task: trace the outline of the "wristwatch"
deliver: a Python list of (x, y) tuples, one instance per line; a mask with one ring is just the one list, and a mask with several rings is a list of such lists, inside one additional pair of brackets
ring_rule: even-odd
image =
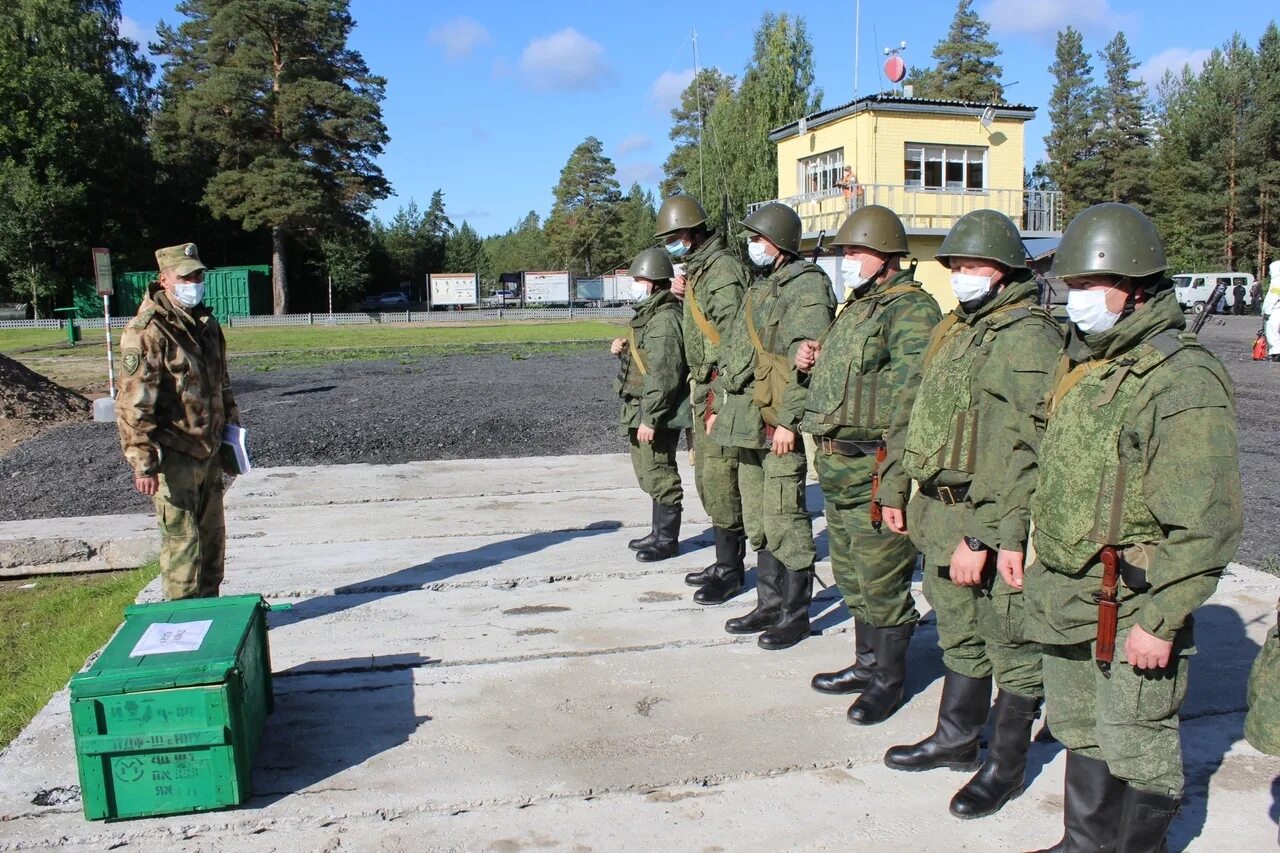
[(969, 549), (975, 552), (988, 550), (986, 545), (981, 540), (976, 537), (970, 536), (965, 536), (964, 541)]

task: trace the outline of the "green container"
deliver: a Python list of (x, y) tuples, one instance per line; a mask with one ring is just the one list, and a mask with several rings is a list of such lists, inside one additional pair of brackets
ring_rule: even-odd
[[(113, 317), (131, 317), (135, 315), (147, 291), (149, 284), (157, 279), (157, 274), (152, 271), (118, 273), (113, 280), (114, 293), (110, 298), (109, 306)], [(76, 310), (75, 317), (80, 318), (102, 318), (102, 300), (96, 289), (96, 281), (89, 279), (78, 279), (73, 284), (73, 299), (72, 304)]]
[(224, 323), (230, 317), (272, 313), (272, 299), (270, 273), (270, 266), (241, 266), (220, 268), (207, 270), (204, 277), (205, 289), (204, 301), (220, 322)]
[[(124, 625), (89, 670), (73, 677), (70, 684), (72, 721), (85, 816), (90, 819), (117, 819), (197, 812), (239, 805), (250, 796), (250, 770), (273, 699), (265, 614), (270, 608), (258, 594), (138, 605), (126, 608)], [(177, 648), (182, 636), (189, 642), (205, 621), (207, 631), (196, 649), (133, 655), (143, 638), (158, 636), (164, 648)]]

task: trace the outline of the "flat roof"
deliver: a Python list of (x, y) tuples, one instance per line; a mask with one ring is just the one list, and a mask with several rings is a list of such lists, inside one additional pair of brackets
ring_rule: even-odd
[[(1027, 122), (1035, 117), (1036, 107), (1018, 104), (970, 102), (955, 100), (906, 97), (881, 93), (867, 96), (806, 116), (804, 120), (807, 131), (828, 124), (858, 113), (878, 111), (886, 112), (923, 113), (938, 115), (965, 115), (977, 118), (988, 108), (994, 108), (995, 117)], [(772, 129), (769, 134), (770, 141), (778, 142), (799, 134), (800, 120)]]

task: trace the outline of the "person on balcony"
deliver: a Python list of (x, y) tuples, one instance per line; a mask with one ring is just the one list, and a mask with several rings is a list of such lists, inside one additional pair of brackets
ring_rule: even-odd
[[(946, 768), (979, 772), (951, 799), (951, 814), (966, 819), (993, 814), (1022, 792), (1031, 730), (1043, 700), (1042, 648), (1022, 637), (1023, 603), (1021, 592), (1004, 581), (997, 570), (1022, 570), (1047, 397), (1064, 347), (1063, 330), (1037, 302), (1035, 284), (1016, 225), (1003, 213), (983, 209), (962, 216), (944, 240), (936, 258), (952, 270), (951, 284), (959, 305), (938, 325), (922, 358), (920, 378), (896, 410), (887, 437), (887, 457), (880, 470), (884, 521), (893, 532), (908, 534), (924, 558), (922, 591), (934, 610), (945, 673), (935, 732), (920, 742), (889, 748), (884, 761), (891, 768), (912, 771)], [(985, 763), (980, 763), (980, 739), (989, 715), (993, 728)], [(990, 706), (993, 678), (999, 691), (993, 713)], [(908, 505), (911, 479), (919, 484)]]
[(847, 208), (850, 213), (863, 205), (863, 188), (857, 179), (852, 166), (844, 166), (842, 177), (837, 184), (841, 191), (846, 203)]
[(829, 694), (862, 693), (846, 713), (851, 723), (868, 726), (889, 719), (901, 705), (909, 641), (920, 618), (910, 587), (918, 553), (910, 540), (882, 526), (876, 501), (875, 468), (884, 450), (883, 436), (910, 383), (918, 381), (920, 359), (942, 314), (936, 302), (914, 279), (915, 262), (904, 269), (901, 262), (910, 250), (900, 217), (886, 207), (871, 204), (852, 213), (841, 227), (832, 245), (842, 249), (841, 271), (847, 297), (837, 317), (820, 339), (802, 342), (794, 366), (807, 380), (806, 410), (800, 428), (816, 438), (815, 466), (824, 496), (833, 575), (854, 620), (855, 660), (849, 667), (813, 676), (812, 689)]

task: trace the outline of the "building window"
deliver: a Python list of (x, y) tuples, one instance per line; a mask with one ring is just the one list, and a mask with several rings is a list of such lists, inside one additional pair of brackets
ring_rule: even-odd
[(800, 193), (833, 192), (838, 190), (844, 165), (843, 148), (798, 160), (799, 178)]
[(940, 146), (909, 144), (905, 148), (904, 170), (906, 187), (914, 189), (960, 191), (985, 189), (985, 162), (987, 149), (980, 147)]

